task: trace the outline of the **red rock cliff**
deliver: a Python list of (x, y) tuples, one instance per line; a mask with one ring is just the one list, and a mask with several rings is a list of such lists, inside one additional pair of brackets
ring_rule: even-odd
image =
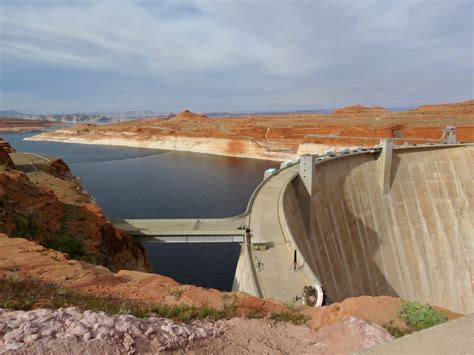
[[(12, 237), (22, 237), (51, 248), (68, 253), (71, 257), (106, 266), (113, 270), (125, 269), (143, 271), (150, 271), (150, 265), (144, 249), (140, 244), (119, 230), (115, 229), (105, 217), (99, 207), (92, 202), (90, 196), (85, 193), (77, 179), (73, 176), (68, 167), (61, 159), (56, 159), (43, 166), (39, 166), (38, 173), (26, 173), (13, 169), (6, 171), (0, 172), (0, 231)], [(0, 153), (5, 151), (0, 148)]]

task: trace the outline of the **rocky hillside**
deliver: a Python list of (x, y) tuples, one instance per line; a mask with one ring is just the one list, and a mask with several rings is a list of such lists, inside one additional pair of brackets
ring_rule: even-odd
[(152, 119), (119, 123), (105, 126), (91, 125), (80, 125), (67, 129), (44, 133), (31, 138), (33, 140), (43, 140), (118, 145), (177, 150), (223, 155), (278, 160), (292, 159), (296, 154), (311, 153), (320, 153), (329, 148), (357, 145), (372, 146), (378, 143), (379, 138), (407, 138), (419, 143), (425, 141), (439, 142), (442, 134), (441, 129), (449, 125), (457, 126), (457, 136), (459, 141), (468, 142), (474, 141), (474, 100), (459, 103), (425, 106), (403, 112), (392, 112), (381, 107), (366, 107), (358, 105), (340, 109), (331, 114), (299, 114), (265, 115), (213, 118), (187, 111), (182, 112), (170, 120)]
[(1, 138), (0, 139), (0, 171), (2, 171), (6, 169), (10, 169), (14, 167), (13, 161), (11, 159), (9, 155), (9, 153), (11, 153), (15, 151), (15, 149), (11, 147), (9, 143)]
[[(123, 302), (132, 301), (153, 305), (210, 307), (218, 311), (226, 310), (231, 316), (259, 318), (272, 315), (280, 315), (281, 318), (288, 319), (306, 320), (306, 324), (314, 330), (328, 324), (333, 324), (353, 316), (381, 325), (390, 323), (403, 329), (405, 325), (403, 321), (397, 317), (396, 312), (402, 301), (398, 298), (383, 296), (376, 297), (366, 296), (347, 299), (340, 303), (335, 303), (325, 307), (317, 308), (301, 305), (293, 309), (275, 300), (258, 298), (242, 292), (227, 293), (212, 289), (207, 289), (191, 285), (182, 285), (167, 277), (155, 274), (124, 270), (115, 273), (103, 267), (73, 260), (61, 253), (39, 246), (35, 243), (21, 238), (10, 238), (0, 233), (0, 278), (7, 276), (17, 279), (27, 279), (38, 280), (60, 286), (67, 289), (74, 289), (86, 295), (93, 295)], [(441, 310), (450, 320), (461, 315), (446, 310)]]
[[(79, 182), (71, 173), (67, 165), (60, 158), (35, 164), (37, 172), (31, 170), (31, 165), (22, 161), (22, 155), (16, 155), (12, 162), (4, 147), (0, 145), (0, 158), (4, 157), (3, 168), (0, 172), (0, 231), (11, 237), (22, 237), (48, 247), (68, 253), (71, 258), (88, 261), (97, 264), (106, 266), (113, 270), (125, 269), (146, 271), (150, 270), (149, 262), (142, 246), (131, 238), (113, 227), (84, 190)], [(13, 166), (16, 160), (19, 166)]]

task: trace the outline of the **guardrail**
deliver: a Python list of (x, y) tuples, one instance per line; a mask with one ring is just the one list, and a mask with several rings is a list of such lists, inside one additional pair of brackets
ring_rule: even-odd
[(149, 235), (142, 235), (134, 237), (139, 241), (155, 242), (174, 243), (242, 243), (245, 238), (243, 235), (161, 235), (157, 236)]

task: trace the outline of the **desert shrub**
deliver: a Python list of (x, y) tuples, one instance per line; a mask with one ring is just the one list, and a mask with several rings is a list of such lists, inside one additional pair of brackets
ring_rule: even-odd
[(71, 236), (67, 234), (61, 233), (56, 233), (51, 235), (44, 241), (43, 245), (48, 248), (67, 253), (71, 258), (76, 259), (83, 257), (85, 254), (85, 249), (82, 241), (77, 237)]
[(15, 225), (15, 229), (12, 233), (12, 236), (19, 237), (30, 238), (35, 239), (38, 233), (38, 229), (36, 221), (36, 215), (33, 213), (27, 214), (23, 214), (15, 213), (13, 216), (13, 220)]
[(82, 310), (102, 311), (108, 314), (130, 314), (140, 318), (144, 318), (152, 316), (169, 318), (187, 322), (196, 319), (204, 319), (215, 320), (235, 317), (236, 311), (235, 305), (226, 306), (221, 311), (205, 304), (201, 306), (155, 304), (157, 305), (146, 304), (131, 300), (116, 297), (92, 295), (72, 289), (64, 288), (54, 284), (35, 279), (22, 279), (11, 277), (0, 277), (0, 308), (4, 308), (20, 310), (29, 310), (40, 307), (53, 309), (76, 306)]
[(398, 338), (410, 333), (411, 332), (410, 329), (402, 329), (393, 324), (393, 321), (391, 321), (391, 322), (383, 324), (383, 326), (393, 337)]
[(304, 324), (308, 319), (307, 317), (303, 315), (298, 313), (288, 312), (282, 312), (280, 313), (271, 313), (269, 317), (270, 320), (289, 322), (293, 323), (294, 324)]
[(252, 319), (256, 319), (263, 318), (263, 315), (261, 314), (261, 310), (257, 309), (253, 309), (247, 314), (247, 318)]
[(410, 328), (416, 331), (424, 329), (446, 322), (447, 320), (446, 316), (441, 312), (436, 310), (428, 304), (422, 305), (416, 302), (403, 302), (397, 312), (398, 317), (404, 321)]
[(5, 209), (7, 209), (9, 206), (9, 199), (5, 196), (1, 198), (0, 199), (0, 208)]

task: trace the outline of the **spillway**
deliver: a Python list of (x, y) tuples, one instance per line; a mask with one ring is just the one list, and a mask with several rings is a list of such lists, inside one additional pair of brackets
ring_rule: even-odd
[(454, 146), (415, 147), (393, 150), (386, 194), (381, 183), (381, 163), (380, 154), (356, 154), (320, 162), (315, 166), (311, 193), (299, 173), (285, 187), (282, 198), (284, 222), (305, 261), (324, 287), (331, 301), (340, 301), (348, 297), (363, 295), (390, 295), (410, 300), (442, 306), (463, 313), (474, 312), (473, 282), (474, 246), (472, 165), (474, 152), (472, 145)]

